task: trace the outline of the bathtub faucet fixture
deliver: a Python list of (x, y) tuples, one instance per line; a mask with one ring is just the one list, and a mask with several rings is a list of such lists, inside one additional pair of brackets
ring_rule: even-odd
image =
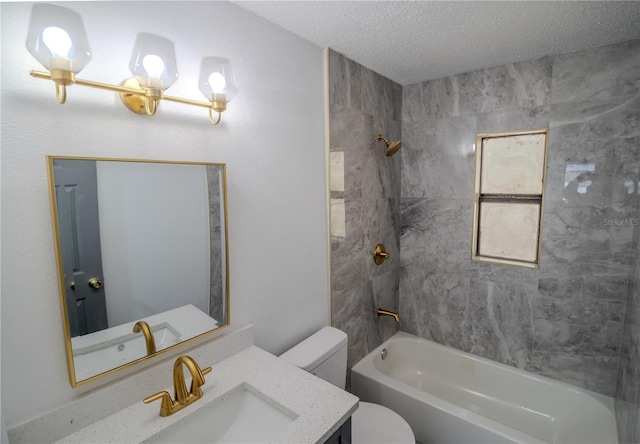
[(400, 317), (399, 313), (380, 308), (378, 308), (377, 311), (377, 315), (380, 316), (389, 316), (394, 318), (396, 322), (400, 322)]

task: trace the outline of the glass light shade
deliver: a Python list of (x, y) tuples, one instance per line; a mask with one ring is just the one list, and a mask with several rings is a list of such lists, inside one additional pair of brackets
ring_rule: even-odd
[(155, 35), (147, 33), (138, 33), (129, 66), (130, 70), (140, 83), (144, 87), (164, 90), (171, 86), (178, 78), (178, 73), (173, 43), (165, 38)]
[(41, 3), (37, 3), (32, 8), (30, 24), (26, 44), (28, 50), (38, 62), (42, 64), (47, 70), (56, 69), (78, 73), (86, 66), (91, 59), (91, 52), (81, 16), (74, 11), (57, 5)]
[(213, 57), (207, 57), (202, 59), (199, 82), (199, 89), (208, 100), (212, 100), (214, 95), (224, 95), (227, 103), (236, 95), (237, 87), (230, 63), (228, 59)]

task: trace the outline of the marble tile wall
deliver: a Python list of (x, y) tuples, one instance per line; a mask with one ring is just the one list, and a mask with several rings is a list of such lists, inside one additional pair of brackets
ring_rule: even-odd
[[(617, 383), (616, 397), (615, 401), (619, 440), (620, 444), (640, 443), (640, 225), (635, 225), (634, 230), (634, 250), (635, 254), (634, 263), (630, 276), (629, 293), (626, 306), (625, 318)], [(634, 221), (640, 221), (640, 211), (637, 211)]]
[[(400, 199), (400, 156), (397, 152), (392, 158), (385, 155), (386, 145), (375, 138), (381, 133), (391, 141), (399, 140), (401, 136), (402, 87), (334, 51), (330, 51), (330, 122), (332, 224), (331, 276), (332, 280), (332, 325), (346, 332), (349, 340), (348, 368), (397, 331), (399, 325), (390, 317), (378, 317), (375, 310), (379, 307), (397, 311), (398, 305), (400, 253), (399, 249)], [(391, 257), (380, 266), (374, 265), (373, 250), (378, 243), (384, 243)]]
[(209, 213), (210, 227), (210, 294), (209, 315), (223, 324), (227, 321), (227, 317), (225, 291), (224, 285), (225, 281), (223, 274), (226, 267), (224, 257), (226, 245), (223, 248), (223, 221), (222, 196), (226, 191), (222, 189), (220, 168), (216, 166), (206, 166), (206, 172), (207, 176), (210, 214)]
[[(632, 218), (636, 217), (640, 158), (640, 39), (599, 48), (494, 67), (403, 87), (402, 111), (400, 269), (399, 309), (402, 316), (401, 330), (507, 364), (613, 396), (615, 392), (629, 280), (634, 255)], [(534, 270), (470, 261), (471, 241), (474, 143), (476, 133), (543, 128), (550, 128), (540, 270)], [(636, 364), (629, 367), (637, 374), (638, 341), (625, 341)], [(630, 334), (639, 323), (628, 322), (624, 337)]]

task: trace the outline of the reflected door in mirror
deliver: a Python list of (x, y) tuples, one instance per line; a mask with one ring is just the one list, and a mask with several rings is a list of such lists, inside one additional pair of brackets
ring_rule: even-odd
[(108, 327), (107, 313), (104, 288), (102, 284), (102, 266), (97, 196), (96, 166), (94, 162), (74, 161), (65, 161), (64, 164), (54, 161), (56, 198), (64, 268), (64, 284), (67, 290), (66, 303), (69, 316), (69, 326), (72, 337), (102, 330)]

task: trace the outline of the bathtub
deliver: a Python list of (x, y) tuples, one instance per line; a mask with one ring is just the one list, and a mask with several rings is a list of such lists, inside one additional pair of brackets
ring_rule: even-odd
[[(404, 417), (413, 429), (417, 441), (425, 444), (502, 443), (555, 443), (606, 444), (617, 443), (617, 431), (612, 398), (469, 354), (401, 332), (399, 332), (352, 367), (351, 385), (353, 393), (363, 400), (387, 406)], [(380, 356), (386, 348), (386, 359)]]

